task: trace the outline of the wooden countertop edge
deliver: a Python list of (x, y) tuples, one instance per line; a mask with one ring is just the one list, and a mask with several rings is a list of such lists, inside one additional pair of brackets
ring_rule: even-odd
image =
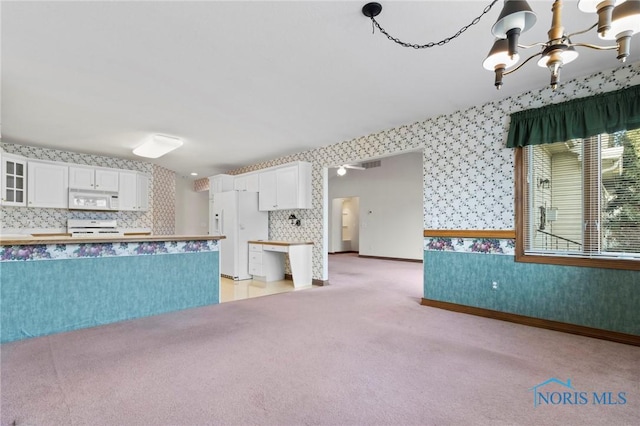
[(434, 229), (425, 229), (423, 235), (425, 237), (442, 237), (465, 238), (488, 238), (509, 239), (513, 239), (516, 237), (515, 230), (456, 230)]
[(314, 245), (314, 243), (312, 242), (295, 242), (275, 241), (258, 240), (254, 241), (248, 241), (248, 243), (254, 244), (269, 245), (284, 246), (305, 245)]
[(174, 241), (207, 241), (225, 239), (225, 236), (198, 235), (126, 235), (123, 237), (94, 238), (88, 237), (63, 237), (57, 236), (44, 238), (40, 236), (21, 239), (0, 239), (0, 246), (17, 245), (61, 244), (107, 243), (134, 242), (151, 242)]

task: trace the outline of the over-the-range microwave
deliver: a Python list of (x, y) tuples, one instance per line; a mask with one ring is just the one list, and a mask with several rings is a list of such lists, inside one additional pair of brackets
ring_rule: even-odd
[(118, 196), (118, 192), (82, 190), (69, 189), (69, 200), (68, 209), (84, 210), (89, 210), (116, 211), (119, 209)]

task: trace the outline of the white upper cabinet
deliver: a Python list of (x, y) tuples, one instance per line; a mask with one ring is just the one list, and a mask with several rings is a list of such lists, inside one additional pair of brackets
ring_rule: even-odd
[(311, 164), (307, 162), (297, 162), (284, 165), (280, 167), (259, 173), (259, 210), (264, 211), (290, 209), (304, 209), (311, 208)]
[(94, 189), (95, 183), (95, 169), (91, 167), (71, 166), (69, 168), (69, 184), (71, 188), (78, 189)]
[(234, 175), (219, 174), (221, 175), (217, 175), (209, 177), (210, 187), (210, 193), (217, 193), (234, 190)]
[(119, 170), (101, 169), (97, 168), (95, 171), (95, 189), (106, 191), (119, 191)]
[(149, 209), (149, 176), (138, 172), (137, 177), (137, 192), (138, 204), (139, 210), (146, 211)]
[(123, 211), (130, 210), (137, 210), (138, 205), (137, 196), (137, 173), (132, 171), (121, 171), (119, 174), (119, 194), (118, 198), (119, 210)]
[(261, 172), (259, 175), (259, 210), (263, 211), (278, 210), (277, 185), (276, 170), (271, 170), (269, 171)]
[(51, 208), (68, 208), (68, 166), (61, 163), (28, 160), (28, 207)]
[(148, 210), (149, 206), (149, 177), (145, 174), (133, 171), (119, 171), (119, 210), (144, 211)]
[(108, 191), (119, 191), (119, 171), (115, 169), (98, 168), (94, 167), (73, 165), (69, 167), (69, 186), (74, 189), (82, 189)]
[(26, 179), (27, 173), (27, 159), (23, 157), (6, 154), (1, 154), (0, 171), (0, 179), (1, 177), (0, 188), (1, 195), (0, 204), (7, 206), (25, 206), (27, 199), (26, 195), (27, 183)]
[(238, 175), (234, 176), (234, 190), (240, 191), (259, 192), (259, 173), (251, 173), (249, 174)]

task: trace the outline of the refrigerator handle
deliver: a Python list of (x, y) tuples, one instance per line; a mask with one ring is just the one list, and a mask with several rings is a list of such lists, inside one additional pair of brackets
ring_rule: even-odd
[(222, 209), (220, 215), (220, 235), (224, 235), (224, 209)]

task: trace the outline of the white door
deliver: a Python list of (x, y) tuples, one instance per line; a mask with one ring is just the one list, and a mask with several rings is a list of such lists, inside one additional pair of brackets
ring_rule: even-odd
[(70, 188), (79, 189), (95, 189), (95, 169), (91, 167), (75, 166), (70, 166), (68, 170), (69, 170), (69, 175), (68, 180)]
[(53, 208), (68, 208), (68, 167), (59, 164), (47, 163), (28, 161), (28, 207)]
[(137, 210), (138, 205), (137, 200), (137, 175), (135, 172), (121, 171), (119, 174), (119, 210), (126, 211)]
[(27, 201), (26, 193), (27, 183), (26, 179), (27, 171), (27, 164), (26, 159), (14, 158), (3, 154), (2, 159), (2, 172), (0, 185), (2, 197), (0, 204), (8, 206), (25, 206)]
[(137, 176), (137, 200), (138, 210), (145, 211), (149, 209), (149, 178), (147, 175), (138, 173)]
[(276, 171), (267, 171), (259, 174), (259, 211), (269, 211), (278, 209), (277, 202), (277, 188)]
[(97, 169), (95, 171), (95, 188), (99, 190), (106, 191), (114, 191), (114, 192), (119, 190), (119, 172), (115, 170)]
[(276, 170), (277, 202), (277, 209), (292, 209), (298, 207), (298, 165), (278, 169)]

